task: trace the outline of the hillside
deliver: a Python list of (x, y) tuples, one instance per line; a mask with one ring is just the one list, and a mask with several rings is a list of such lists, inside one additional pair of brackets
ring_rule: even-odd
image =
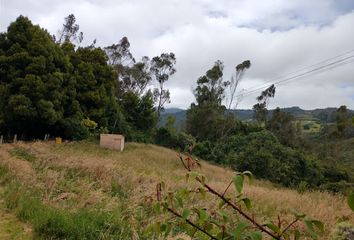
[[(335, 113), (338, 108), (327, 108), (321, 109), (305, 110), (298, 107), (281, 108), (281, 110), (285, 112), (291, 113), (295, 118), (299, 119), (314, 120), (323, 123), (329, 123), (335, 121)], [(167, 116), (171, 115), (176, 118), (175, 127), (179, 128), (183, 126), (186, 118), (186, 114), (187, 110), (175, 108), (167, 109), (162, 113), (161, 117), (160, 126), (164, 125), (166, 120)], [(231, 110), (231, 112), (241, 120), (245, 121), (249, 121), (253, 119), (253, 110), (247, 109), (238, 109), (236, 110)], [(348, 113), (352, 116), (354, 116), (354, 110), (349, 110), (348, 108)], [(274, 110), (269, 110), (269, 116), (271, 116)]]
[[(144, 230), (149, 224), (165, 217), (156, 215), (152, 212), (152, 205), (156, 195), (155, 191), (157, 183), (163, 180), (170, 189), (174, 190), (185, 184), (185, 172), (179, 162), (175, 151), (153, 145), (127, 143), (124, 153), (101, 149), (96, 143), (88, 142), (72, 142), (56, 145), (51, 142), (38, 142), (24, 143), (20, 142), (16, 144), (0, 144), (0, 182), (3, 190), (1, 194), (4, 201), (0, 213), (5, 212), (17, 221), (21, 220), (22, 224), (31, 226), (35, 235), (39, 235), (45, 238), (100, 238), (108, 239), (112, 238), (129, 239), (139, 239), (146, 238)], [(325, 223), (326, 233), (322, 239), (329, 239), (329, 232), (339, 218), (347, 218), (354, 223), (354, 218), (346, 204), (344, 197), (321, 192), (307, 192), (300, 194), (293, 190), (282, 188), (277, 188), (266, 182), (257, 181), (250, 185), (246, 185), (245, 195), (254, 200), (255, 206), (252, 211), (256, 217), (266, 216), (275, 220), (279, 214), (284, 218), (289, 219), (293, 210), (303, 212), (314, 218), (320, 219)], [(233, 175), (233, 171), (203, 162), (201, 171), (206, 175), (210, 184), (220, 191), (225, 188)], [(0, 230), (4, 228), (5, 223), (0, 221)]]

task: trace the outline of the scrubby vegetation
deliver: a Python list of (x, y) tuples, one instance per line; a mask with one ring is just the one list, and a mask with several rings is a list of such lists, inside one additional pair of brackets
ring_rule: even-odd
[[(198, 187), (193, 182), (187, 183), (185, 179), (185, 171), (175, 151), (153, 145), (128, 143), (125, 151), (121, 153), (99, 148), (96, 142), (75, 142), (56, 145), (51, 142), (20, 143), (14, 144), (4, 144), (0, 146), (1, 179), (2, 197), (5, 201), (4, 208), (32, 227), (33, 235), (51, 239), (56, 238), (80, 239), (84, 236), (90, 239), (154, 239), (155, 232), (150, 229), (157, 223), (162, 223), (166, 220), (171, 219), (171, 215), (167, 213), (160, 214), (154, 210), (156, 199), (156, 184), (163, 181), (167, 191), (177, 192), (186, 187)], [(312, 218), (321, 220), (325, 226), (325, 232), (322, 239), (329, 239), (333, 228), (337, 222), (350, 222), (354, 220), (344, 196), (331, 194), (324, 192), (305, 192), (301, 194), (294, 190), (274, 186), (268, 182), (255, 180), (252, 184), (244, 183), (243, 196), (252, 200), (252, 207), (249, 211), (258, 220), (265, 218), (276, 222), (278, 216), (287, 221), (293, 221), (293, 211), (303, 212)], [(206, 177), (208, 184), (221, 193), (235, 175), (233, 171), (201, 161), (202, 168), (198, 171)], [(184, 225), (179, 225), (179, 220), (172, 220), (173, 226), (170, 233), (173, 238), (183, 237)], [(199, 199), (198, 206), (217, 208), (218, 203), (213, 204), (212, 198)], [(27, 161), (23, 154), (12, 154), (18, 149), (34, 157), (34, 161)], [(186, 201), (185, 206), (194, 206)], [(228, 193), (233, 197), (233, 190)], [(82, 226), (72, 224), (74, 221)]]
[[(0, 37), (0, 134), (7, 143), (15, 137), (20, 140), (36, 140), (48, 135), (76, 141), (86, 139), (96, 141), (99, 133), (119, 133), (124, 135), (128, 141), (155, 144), (182, 151), (193, 145), (194, 156), (238, 172), (250, 171), (261, 181), (245, 190), (258, 204), (251, 213), (260, 217), (266, 216), (274, 219), (279, 212), (289, 221), (289, 205), (323, 221), (328, 229), (332, 229), (338, 219), (353, 220), (343, 203), (344, 196), (354, 189), (354, 168), (353, 157), (354, 122), (353, 113), (344, 106), (326, 111), (312, 111), (310, 117), (295, 107), (286, 112), (278, 108), (272, 111), (267, 110), (269, 101), (276, 96), (276, 87), (272, 85), (260, 93), (251, 112), (253, 118), (246, 120), (233, 109), (237, 104), (235, 90), (252, 63), (248, 60), (236, 65), (234, 75), (229, 81), (223, 77), (224, 63), (219, 60), (203, 75), (196, 79), (195, 100), (186, 112), (184, 121), (176, 128), (176, 119), (172, 117), (161, 117), (171, 95), (165, 84), (175, 72), (176, 56), (172, 53), (164, 53), (152, 58), (146, 56), (137, 61), (131, 53), (128, 38), (123, 37), (119, 42), (103, 48), (95, 45), (82, 46), (83, 33), (79, 32), (75, 17), (72, 13), (67, 18), (58, 36), (52, 36), (44, 29), (33, 24), (27, 17), (19, 16)], [(4, 206), (21, 220), (31, 225), (35, 236), (50, 239), (140, 239), (157, 237), (154, 232), (149, 230), (149, 222), (159, 223), (168, 216), (161, 216), (153, 211), (154, 184), (162, 179), (169, 179), (172, 192), (185, 183), (173, 151), (151, 145), (128, 144), (127, 151), (120, 154), (98, 149), (96, 144), (71, 142), (61, 146), (35, 142), (27, 144), (1, 145), (1, 182), (3, 186)], [(228, 184), (224, 177), (234, 175), (231, 171), (207, 164), (205, 173), (215, 185)], [(182, 228), (177, 222), (166, 234), (175, 237), (183, 233)], [(321, 203), (326, 212), (314, 212)], [(347, 229), (339, 226), (336, 234)]]

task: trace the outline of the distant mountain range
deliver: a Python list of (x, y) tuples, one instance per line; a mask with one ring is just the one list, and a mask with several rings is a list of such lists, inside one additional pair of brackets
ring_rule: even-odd
[[(309, 119), (316, 120), (322, 123), (329, 123), (335, 121), (335, 113), (337, 110), (337, 108), (329, 108), (309, 110), (305, 110), (298, 107), (290, 107), (288, 108), (281, 108), (282, 111), (287, 112), (291, 114), (296, 118), (301, 119)], [(160, 127), (164, 125), (168, 116), (172, 115), (176, 118), (175, 127), (179, 129), (183, 127), (186, 117), (187, 110), (176, 108), (167, 108), (161, 114), (161, 119), (159, 123)], [(239, 109), (235, 110), (230, 111), (237, 116), (240, 120), (245, 121), (251, 121), (253, 118), (253, 110), (247, 109)], [(354, 110), (347, 110), (351, 116), (354, 116)], [(269, 116), (271, 116), (274, 110), (269, 110)]]

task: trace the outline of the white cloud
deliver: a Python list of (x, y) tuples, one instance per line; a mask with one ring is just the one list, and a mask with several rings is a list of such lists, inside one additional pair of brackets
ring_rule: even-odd
[[(229, 77), (235, 65), (246, 59), (251, 60), (252, 66), (246, 75), (241, 88), (247, 88), (264, 83), (278, 76), (347, 51), (353, 48), (354, 36), (354, 11), (354, 4), (349, 0), (319, 0), (315, 1), (301, 0), (297, 1), (273, 0), (262, 1), (250, 0), (221, 0), (217, 1), (209, 0), (184, 1), (176, 0), (133, 0), (129, 1), (117, 0), (64, 0), (60, 1), (38, 0), (0, 0), (0, 31), (4, 31), (8, 24), (21, 14), (28, 16), (33, 21), (55, 34), (63, 22), (63, 18), (69, 14), (74, 13), (85, 36), (85, 44), (90, 44), (96, 37), (98, 45), (105, 46), (116, 42), (123, 36), (129, 36), (133, 54), (138, 58), (144, 55), (154, 56), (164, 52), (175, 52), (177, 59), (177, 72), (167, 84), (171, 89), (172, 102), (170, 106), (187, 108), (194, 99), (191, 89), (200, 75), (210, 68), (215, 60), (219, 59), (225, 62), (225, 78)], [(354, 81), (354, 69), (352, 64), (282, 86), (277, 89), (276, 98), (271, 102), (271, 106), (298, 106), (306, 108), (346, 105), (354, 109), (353, 89)], [(239, 107), (250, 108), (255, 102), (256, 93), (244, 99)]]

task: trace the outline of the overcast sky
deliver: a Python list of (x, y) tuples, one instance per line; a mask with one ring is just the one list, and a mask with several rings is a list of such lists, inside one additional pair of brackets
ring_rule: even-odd
[[(7, 26), (21, 14), (29, 17), (35, 24), (39, 24), (54, 35), (61, 28), (64, 17), (71, 13), (75, 14), (80, 30), (84, 32), (84, 44), (89, 44), (96, 38), (98, 46), (106, 46), (119, 41), (123, 36), (127, 36), (131, 44), (131, 50), (137, 59), (145, 55), (152, 57), (164, 52), (175, 52), (177, 60), (177, 73), (169, 80), (168, 87), (171, 92), (171, 104), (166, 107), (188, 108), (194, 98), (192, 91), (198, 77), (204, 74), (217, 59), (225, 63), (224, 79), (229, 79), (235, 66), (244, 60), (250, 59), (252, 66), (242, 81), (240, 88), (244, 92), (269, 82), (305, 67), (344, 53), (354, 50), (354, 0), (348, 0), (203, 0), (63, 0), (59, 1), (43, 0), (0, 0), (0, 31), (6, 31)], [(354, 61), (345, 65), (278, 86), (275, 98), (270, 102), (270, 107), (283, 107), (298, 106), (308, 109), (346, 105), (354, 110)], [(253, 94), (245, 96), (237, 108), (251, 108), (260, 90)], [(344, 57), (354, 55), (352, 51)]]

